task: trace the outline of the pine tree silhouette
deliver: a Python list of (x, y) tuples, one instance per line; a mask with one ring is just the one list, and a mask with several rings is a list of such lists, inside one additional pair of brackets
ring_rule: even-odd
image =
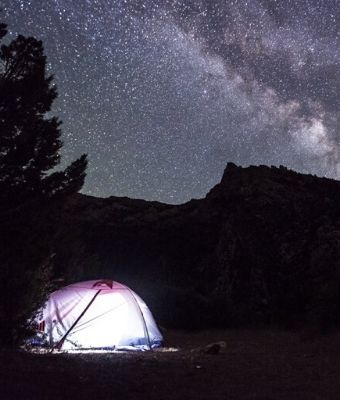
[[(55, 117), (50, 117), (51, 106), (57, 95), (52, 76), (46, 76), (46, 60), (42, 43), (34, 38), (20, 36), (7, 45), (3, 44), (0, 51), (0, 279), (3, 285), (0, 295), (0, 345), (15, 345), (29, 333), (31, 326), (30, 320), (35, 310), (42, 304), (49, 290), (50, 268), (50, 259), (53, 252), (52, 240), (54, 227), (49, 215), (51, 204), (63, 204), (69, 196), (79, 191), (84, 182), (88, 156), (83, 155), (62, 171), (52, 171), (60, 162), (61, 139), (60, 121)], [(6, 25), (0, 23), (0, 42), (6, 34)]]
[(70, 165), (66, 170), (61, 172), (50, 173), (48, 172), (60, 162), (60, 150), (62, 146), (60, 123), (56, 117), (46, 118), (46, 114), (51, 110), (52, 101), (57, 97), (56, 88), (52, 86), (52, 76), (46, 77), (46, 59), (44, 55), (42, 43), (33, 38), (19, 37), (8, 45), (2, 45), (0, 53), (3, 69), (0, 75), (0, 206), (10, 204), (12, 207), (27, 197), (52, 197), (58, 194), (77, 192), (83, 185), (87, 161), (85, 155)]

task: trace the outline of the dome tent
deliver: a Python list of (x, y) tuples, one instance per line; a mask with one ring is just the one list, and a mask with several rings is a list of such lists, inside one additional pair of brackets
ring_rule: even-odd
[(37, 320), (39, 334), (44, 340), (44, 344), (55, 349), (65, 350), (88, 349), (110, 349), (114, 350), (125, 349), (149, 349), (160, 346), (163, 340), (151, 313), (144, 301), (135, 293), (125, 285), (109, 280), (91, 280), (72, 284), (52, 293), (40, 313)]

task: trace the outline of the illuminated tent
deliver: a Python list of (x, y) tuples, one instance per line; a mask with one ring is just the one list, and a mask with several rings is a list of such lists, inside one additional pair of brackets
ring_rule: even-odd
[(151, 313), (144, 301), (128, 287), (117, 282), (105, 280), (93, 280), (72, 284), (52, 293), (37, 320), (39, 333), (35, 339), (35, 344), (43, 339), (44, 344), (52, 348), (65, 350), (86, 349), (149, 349), (160, 346), (163, 340)]

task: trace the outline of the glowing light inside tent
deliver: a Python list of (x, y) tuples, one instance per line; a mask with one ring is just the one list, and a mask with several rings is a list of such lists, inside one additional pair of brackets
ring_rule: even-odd
[(126, 331), (129, 331), (129, 313), (131, 313), (129, 305), (130, 300), (125, 298), (121, 293), (116, 293), (114, 297), (106, 295), (100, 296), (96, 299), (95, 307), (90, 307), (89, 309), (66, 339), (64, 348), (83, 347), (87, 348), (94, 347), (111, 347), (113, 342), (118, 345), (125, 340), (124, 336)]
[(116, 282), (112, 282), (112, 286), (98, 285), (98, 281), (88, 281), (68, 286), (52, 294), (42, 312), (42, 319), (37, 322), (44, 322), (44, 330), (49, 346), (61, 350), (100, 349), (147, 349), (160, 346), (163, 339), (159, 331), (150, 311), (142, 299), (127, 287)]

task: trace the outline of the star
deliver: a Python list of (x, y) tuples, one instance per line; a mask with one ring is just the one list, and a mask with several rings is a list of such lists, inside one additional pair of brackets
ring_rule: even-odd
[(243, 165), (256, 164), (285, 165), (298, 171), (336, 178), (340, 177), (339, 149), (340, 51), (340, 8), (337, 1), (305, 0), (297, 2), (268, 0), (235, 1), (207, 0), (189, 2), (182, 0), (146, 1), (100, 0), (83, 1), (61, 0), (42, 2), (38, 0), (3, 0), (1, 19), (8, 25), (12, 39), (18, 34), (32, 35), (44, 42), (50, 73), (54, 74), (59, 95), (52, 110), (63, 122), (63, 145), (62, 156), (65, 165), (85, 151), (89, 156), (88, 176), (82, 192), (96, 196), (126, 196), (173, 203), (180, 203), (205, 196), (211, 187), (218, 182), (228, 161)]

